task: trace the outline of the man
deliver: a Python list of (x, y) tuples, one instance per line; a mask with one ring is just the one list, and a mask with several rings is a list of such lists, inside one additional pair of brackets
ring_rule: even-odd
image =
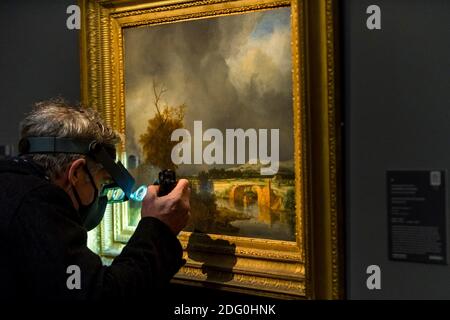
[[(133, 180), (124, 167), (115, 163), (115, 146), (120, 140), (118, 135), (106, 126), (94, 110), (70, 106), (63, 102), (55, 100), (36, 104), (34, 109), (21, 124), (20, 157), (0, 162), (0, 275), (0, 298), (79, 299), (90, 299), (146, 297), (159, 294), (182, 265), (182, 248), (176, 236), (187, 223), (190, 208), (188, 180), (181, 179), (170, 194), (158, 197), (158, 186), (149, 186), (142, 204), (141, 219), (131, 239), (110, 266), (103, 266), (99, 257), (87, 248), (87, 231), (100, 222), (106, 203), (101, 193), (105, 186), (114, 183), (129, 196)], [(69, 278), (75, 271), (79, 271), (80, 282), (77, 287)]]

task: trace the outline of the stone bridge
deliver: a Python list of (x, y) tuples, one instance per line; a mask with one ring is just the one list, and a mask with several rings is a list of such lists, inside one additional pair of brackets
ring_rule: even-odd
[(244, 181), (240, 184), (233, 185), (229, 193), (229, 202), (232, 207), (235, 207), (236, 203), (240, 203), (245, 207), (249, 201), (247, 198), (247, 193), (251, 192), (255, 193), (257, 197), (256, 201), (259, 209), (258, 220), (271, 224), (273, 219), (273, 211), (281, 208), (282, 201), (281, 197), (275, 195), (271, 187), (271, 180), (267, 179), (265, 184), (252, 184)]

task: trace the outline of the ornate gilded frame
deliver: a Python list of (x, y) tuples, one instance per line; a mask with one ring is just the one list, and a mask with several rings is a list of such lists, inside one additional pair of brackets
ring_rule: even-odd
[[(340, 122), (338, 109), (337, 66), (337, 0), (172, 0), (162, 1), (128, 0), (80, 0), (82, 14), (81, 47), (81, 82), (83, 103), (100, 111), (108, 124), (120, 132), (125, 134), (125, 123), (123, 41), (122, 29), (145, 25), (171, 23), (177, 21), (240, 13), (286, 6), (291, 6), (293, 71), (294, 132), (296, 136), (295, 157), (297, 220), (297, 241), (293, 242), (215, 235), (209, 235), (214, 240), (221, 239), (237, 245), (233, 256), (236, 260), (232, 270), (224, 270), (221, 266), (225, 260), (231, 258), (227, 248), (202, 246), (201, 241), (195, 249), (207, 259), (209, 271), (214, 273), (214, 280), (207, 280), (201, 263), (191, 259), (184, 253), (187, 263), (175, 277), (173, 281), (187, 284), (282, 298), (338, 299), (343, 297), (343, 262), (342, 217), (340, 189)], [(133, 231), (126, 223), (125, 210), (117, 206), (108, 209), (100, 226), (89, 234), (89, 245), (103, 257), (106, 263), (119, 253)], [(182, 232), (179, 238), (185, 250), (190, 233)]]

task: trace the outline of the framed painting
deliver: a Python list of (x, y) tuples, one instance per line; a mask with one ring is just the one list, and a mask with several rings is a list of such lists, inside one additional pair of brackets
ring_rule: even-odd
[[(140, 185), (153, 183), (161, 169), (175, 169), (177, 176), (189, 179), (191, 188), (191, 220), (179, 236), (187, 262), (172, 281), (186, 284), (281, 298), (339, 298), (343, 296), (342, 269), (341, 217), (339, 187), (339, 115), (337, 106), (336, 33), (336, 1), (278, 0), (131, 1), (85, 1), (80, 1), (82, 12), (81, 53), (83, 103), (100, 111), (109, 125), (123, 136), (118, 155)], [(134, 231), (140, 216), (140, 202), (130, 202), (109, 206), (101, 225), (89, 234), (89, 246), (101, 255), (106, 264), (118, 255)]]

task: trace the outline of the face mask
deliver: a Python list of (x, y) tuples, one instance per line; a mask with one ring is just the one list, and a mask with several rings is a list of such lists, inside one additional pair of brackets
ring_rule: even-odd
[(83, 222), (83, 226), (89, 231), (95, 228), (101, 221), (104, 215), (107, 204), (107, 197), (103, 196), (97, 196), (94, 200), (90, 205), (86, 206), (81, 206), (79, 209), (79, 213), (81, 217)]
[(76, 188), (74, 188), (74, 194), (76, 198), (79, 205), (78, 213), (79, 212), (84, 227), (89, 231), (95, 228), (101, 221), (104, 215), (108, 200), (107, 196), (99, 196), (98, 191), (93, 178), (86, 166), (85, 165), (85, 169), (88, 175), (94, 190), (95, 195), (93, 201), (87, 205), (83, 205), (80, 198)]

